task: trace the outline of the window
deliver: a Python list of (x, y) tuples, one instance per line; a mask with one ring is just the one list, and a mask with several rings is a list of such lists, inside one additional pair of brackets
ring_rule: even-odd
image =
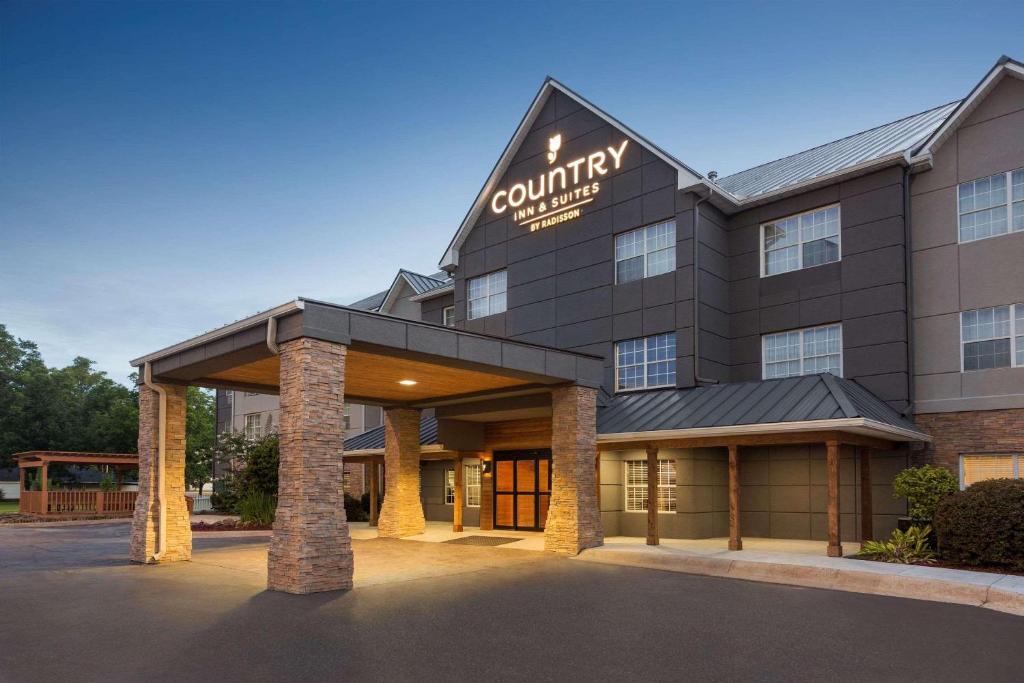
[(455, 306), (448, 306), (443, 309), (443, 323), (445, 327), (455, 327)]
[(254, 440), (258, 439), (262, 436), (261, 417), (259, 413), (245, 414), (245, 424), (244, 431), (246, 439)]
[(503, 312), (506, 310), (506, 297), (507, 271), (503, 270), (479, 277), (469, 279), (467, 287), (468, 291), (468, 319), (475, 319)]
[(353, 495), (350, 489), (351, 483), (351, 472), (346, 469), (343, 469), (342, 480), (342, 490), (350, 495)]
[(796, 330), (762, 336), (763, 379), (780, 378), (829, 372), (842, 377), (842, 362), (841, 353), (842, 343), (841, 324), (835, 324), (826, 326)]
[(962, 370), (967, 371), (1024, 365), (1024, 304), (1016, 304), (961, 312), (961, 321)]
[[(648, 508), (648, 494), (647, 461), (642, 459), (637, 461), (626, 461), (625, 510), (629, 512), (646, 512)], [(658, 512), (673, 512), (677, 511), (676, 492), (676, 471), (674, 461), (658, 459)]]
[(803, 269), (840, 260), (840, 208), (836, 205), (774, 221), (761, 226), (762, 277)]
[(615, 346), (616, 391), (670, 386), (674, 386), (676, 381), (676, 334), (673, 332), (654, 336), (617, 342)]
[(675, 221), (671, 220), (631, 231), (616, 236), (615, 245), (616, 283), (624, 283), (673, 271), (676, 267), (676, 252)]
[(444, 499), (445, 505), (454, 505), (455, 501), (455, 473), (454, 469), (445, 469), (445, 484)]
[(481, 466), (478, 464), (465, 466), (465, 492), (466, 496), (465, 503), (466, 507), (479, 507), (481, 498)]
[(1024, 168), (962, 183), (958, 186), (959, 242), (967, 242), (986, 238), (1011, 232), (1024, 230)]
[(1024, 477), (1024, 455), (1020, 454), (970, 454), (961, 456), (960, 479), (961, 488), (965, 488), (979, 481), (996, 478), (1019, 478)]
[(351, 407), (347, 404), (343, 404), (343, 427), (346, 432), (350, 429), (351, 425)]

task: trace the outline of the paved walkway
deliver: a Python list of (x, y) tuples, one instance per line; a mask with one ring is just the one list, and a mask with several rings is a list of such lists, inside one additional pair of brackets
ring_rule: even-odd
[[(997, 573), (883, 563), (846, 557), (832, 558), (825, 555), (823, 542), (745, 538), (743, 551), (728, 551), (727, 539), (665, 540), (658, 546), (647, 546), (644, 539), (632, 537), (609, 537), (603, 547), (586, 550), (577, 559), (585, 561), (784, 584), (979, 606), (1024, 616), (1024, 577)], [(856, 543), (844, 548), (848, 553), (858, 550)]]

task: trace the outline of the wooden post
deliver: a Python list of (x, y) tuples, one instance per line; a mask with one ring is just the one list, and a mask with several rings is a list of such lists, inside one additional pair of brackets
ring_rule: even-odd
[(658, 516), (658, 457), (659, 449), (653, 445), (648, 445), (646, 452), (647, 456), (648, 497), (647, 504), (647, 545), (659, 545)]
[(728, 445), (728, 489), (729, 511), (729, 535), (728, 548), (732, 551), (742, 550), (742, 541), (740, 527), (740, 513), (739, 506), (740, 497), (738, 451), (738, 445)]
[(121, 492), (123, 485), (124, 473), (124, 469), (121, 467), (115, 467), (116, 486), (116, 490)]
[(453, 532), (461, 532), (464, 530), (463, 525), (463, 470), (464, 468), (462, 455), (460, 454), (455, 458), (454, 465), (454, 498), (453, 521)]
[(26, 503), (28, 498), (25, 494), (26, 489), (25, 484), (25, 468), (20, 466), (19, 467), (19, 513), (26, 513)]
[(864, 446), (860, 451), (860, 459), (861, 513), (861, 541), (873, 540), (873, 511), (870, 456), (871, 450)]
[(828, 545), (827, 554), (831, 557), (841, 557), (843, 553), (840, 538), (839, 474), (839, 442), (830, 440), (826, 445), (827, 449), (828, 531)]
[[(481, 487), (479, 517), (479, 530), (494, 530), (494, 489), (493, 456), (491, 452), (481, 452), (480, 456), (481, 476)], [(489, 469), (486, 473), (484, 468)]]
[(98, 515), (104, 513), (104, 490), (97, 490), (95, 500), (95, 513)]
[(40, 514), (44, 515), (48, 514), (48, 463), (44, 460), (41, 465), (40, 472)]
[(376, 458), (371, 458), (368, 464), (369, 470), (369, 526), (374, 527), (378, 526), (379, 506), (378, 498), (379, 494), (379, 465)]

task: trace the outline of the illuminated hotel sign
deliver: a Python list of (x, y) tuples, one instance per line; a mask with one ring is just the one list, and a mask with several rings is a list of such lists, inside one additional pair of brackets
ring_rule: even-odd
[(624, 138), (620, 144), (597, 150), (561, 165), (555, 166), (562, 141), (561, 134), (550, 137), (546, 157), (551, 168), (535, 177), (512, 185), (508, 190), (501, 190), (493, 194), (490, 204), (491, 211), (499, 216), (508, 212), (520, 226), (528, 226), (531, 231), (549, 227), (580, 217), (583, 206), (593, 201), (601, 188), (601, 179), (610, 172), (620, 168), (629, 140)]

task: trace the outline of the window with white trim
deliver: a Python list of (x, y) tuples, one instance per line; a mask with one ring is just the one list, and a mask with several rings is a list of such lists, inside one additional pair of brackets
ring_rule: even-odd
[(959, 242), (963, 243), (1018, 231), (1024, 231), (1024, 169), (1018, 169), (962, 183), (958, 187)]
[[(630, 512), (646, 512), (648, 508), (648, 491), (647, 460), (631, 460), (625, 462), (625, 511)], [(658, 512), (673, 512), (677, 511), (676, 470), (674, 461), (658, 459)]]
[(968, 371), (1024, 365), (1024, 302), (1013, 305), (1007, 305), (961, 312), (961, 329), (962, 371)]
[(674, 219), (648, 226), (617, 235), (615, 239), (615, 283), (625, 283), (673, 271), (676, 267), (676, 228)]
[(467, 464), (464, 471), (465, 479), (465, 503), (466, 507), (479, 507), (481, 498), (481, 464)]
[(455, 501), (455, 469), (445, 469), (445, 484), (444, 499), (445, 505), (454, 505)]
[(676, 332), (622, 341), (615, 343), (615, 365), (616, 391), (624, 391), (659, 387), (674, 386), (676, 381)]
[(998, 478), (1024, 478), (1024, 454), (997, 454), (965, 454), (960, 456), (960, 484), (961, 490), (979, 481)]
[(762, 277), (788, 272), (839, 261), (840, 257), (840, 205), (834, 205), (769, 222), (761, 225), (761, 245)]
[(349, 404), (343, 404), (343, 427), (346, 432), (350, 429), (351, 425), (351, 408)]
[(446, 327), (455, 327), (455, 306), (448, 306), (443, 308), (443, 325)]
[(507, 270), (500, 270), (481, 277), (471, 278), (467, 281), (467, 319), (474, 319), (496, 314), (506, 311)]
[(262, 434), (261, 417), (260, 413), (253, 413), (244, 415), (244, 433), (246, 439), (255, 440), (261, 438)]
[(842, 329), (840, 323), (823, 326), (770, 334), (762, 336), (762, 359), (763, 379), (767, 379), (826, 373), (842, 376)]

